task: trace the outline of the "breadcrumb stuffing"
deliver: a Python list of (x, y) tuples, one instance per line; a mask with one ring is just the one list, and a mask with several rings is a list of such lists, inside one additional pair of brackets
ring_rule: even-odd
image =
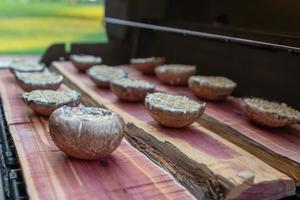
[(80, 96), (81, 95), (77, 92), (73, 90), (71, 91), (63, 91), (45, 90), (34, 90), (30, 92), (26, 92), (22, 95), (23, 99), (24, 99), (29, 102), (32, 101), (33, 101), (44, 104), (53, 104), (57, 105), (77, 100)]
[(147, 104), (159, 108), (166, 110), (177, 112), (181, 112), (196, 111), (205, 106), (205, 103), (200, 104), (190, 99), (185, 96), (174, 95), (163, 93), (162, 93), (156, 92), (158, 93), (149, 94), (147, 95), (145, 100)]
[(258, 98), (246, 98), (242, 100), (245, 102), (246, 106), (247, 105), (262, 112), (264, 112), (278, 115), (279, 116), (296, 119), (300, 120), (300, 112), (288, 106), (284, 103), (282, 103), (274, 102)]
[(116, 67), (112, 67), (105, 65), (100, 65), (92, 67), (88, 70), (88, 74), (94, 78), (100, 80), (110, 81), (110, 80), (122, 78), (127, 76), (127, 73), (122, 69)]
[(54, 84), (59, 83), (63, 81), (63, 76), (58, 74), (46, 71), (44, 72), (17, 72), (16, 75), (17, 79), (27, 84), (36, 85), (41, 85)]

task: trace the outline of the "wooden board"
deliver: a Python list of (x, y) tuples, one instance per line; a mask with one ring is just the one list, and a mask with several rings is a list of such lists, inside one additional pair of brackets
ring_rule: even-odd
[(180, 185), (165, 171), (152, 162), (145, 156), (134, 148), (124, 139), (122, 143), (118, 149), (105, 159), (96, 161), (82, 161), (66, 157), (54, 144), (51, 139), (48, 128), (48, 123), (46, 118), (37, 116), (19, 99), (22, 92), (15, 84), (13, 77), (9, 71), (0, 71), (0, 91), (3, 105), (5, 106), (5, 114), (9, 123), (9, 127), (19, 158), (30, 199), (54, 200), (55, 199), (99, 199), (103, 200), (108, 199), (190, 199), (194, 198), (185, 188)]
[[(188, 176), (190, 180), (182, 180), (183, 183), (187, 181), (194, 181), (190, 188), (195, 194), (192, 187), (203, 188), (204, 192), (209, 194), (212, 198), (221, 198), (225, 196), (229, 199), (276, 199), (294, 193), (295, 187), (294, 182), (285, 175), (243, 150), (196, 123), (185, 129), (170, 129), (159, 126), (148, 114), (142, 103), (127, 103), (119, 101), (114, 94), (107, 89), (98, 89), (86, 75), (82, 73), (78, 73), (70, 63), (66, 62), (55, 62), (52, 67), (57, 70), (65, 76), (68, 85), (81, 91), (83, 95), (83, 102), (89, 105), (103, 106), (122, 115), (125, 120), (130, 123), (127, 127), (127, 136), (129, 141), (155, 161), (167, 169), (178, 179)], [(130, 70), (129, 75), (134, 76)]]
[[(297, 185), (300, 185), (300, 125), (296, 125), (288, 128), (276, 129), (266, 128), (252, 124), (242, 112), (238, 103), (238, 99), (231, 97), (227, 101), (221, 102), (207, 102), (207, 108), (204, 115), (199, 121), (200, 124), (241, 147), (247, 151), (268, 163), (270, 165), (295, 179)], [(163, 84), (153, 76), (147, 76), (143, 75), (130, 66), (124, 66), (123, 68), (128, 72), (132, 78), (143, 79), (153, 83), (156, 85), (158, 90), (176, 94), (181, 94), (189, 97), (199, 102), (199, 99), (186, 87), (172, 87)]]
[[(247, 151), (260, 158), (275, 168), (285, 173), (294, 179), (299, 186), (300, 184), (300, 125), (296, 125), (288, 128), (276, 129), (266, 128), (256, 125), (248, 120), (241, 110), (237, 99), (231, 96), (227, 101), (221, 102), (207, 102), (207, 108), (204, 115), (199, 121), (201, 125), (217, 133), (221, 136), (241, 147)], [(175, 87), (167, 86), (163, 84), (153, 76), (145, 76), (130, 66), (124, 66), (124, 69), (129, 72), (131, 77), (139, 79), (144, 79), (155, 84), (159, 90), (171, 93), (180, 94), (187, 96), (199, 102), (199, 99), (186, 87)]]
[(1, 96), (5, 101), (2, 102), (4, 111), (5, 112), (7, 124), (12, 125), (22, 123), (28, 123), (32, 122), (32, 116), (34, 115), (30, 108), (29, 109), (26, 105), (25, 107), (24, 104), (21, 98), (22, 91), (16, 84), (14, 78), (13, 78), (11, 73), (7, 70), (3, 71), (0, 71), (0, 76), (1, 82), (0, 86)]

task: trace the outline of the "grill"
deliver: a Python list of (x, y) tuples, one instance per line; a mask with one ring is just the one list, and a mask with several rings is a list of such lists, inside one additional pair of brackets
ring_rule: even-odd
[(0, 182), (2, 187), (0, 187), (0, 199), (16, 199), (23, 200), (27, 199), (26, 187), (23, 178), (22, 173), (15, 148), (12, 141), (4, 115), (2, 101), (0, 100), (1, 107), (0, 116), (0, 123), (1, 137), (0, 141), (1, 148), (0, 153), (1, 151), (1, 157), (0, 161), (1, 167), (1, 177)]
[[(241, 2), (237, 0), (232, 0), (225, 3), (214, 1), (205, 1), (154, 0), (150, 1), (142, 0), (108, 0), (106, 4), (106, 29), (109, 40), (106, 44), (96, 44), (72, 43), (69, 53), (65, 49), (65, 44), (54, 44), (48, 48), (40, 61), (49, 66), (55, 60), (68, 60), (70, 54), (89, 54), (101, 56), (106, 64), (115, 65), (128, 63), (129, 59), (135, 57), (164, 56), (171, 63), (193, 64), (198, 66), (198, 72), (205, 75), (214, 74), (228, 76), (240, 84), (235, 92), (234, 96), (259, 96), (285, 102), (299, 110), (300, 95), (296, 86), (300, 86), (300, 81), (297, 76), (300, 72), (300, 28), (288, 19), (295, 19), (300, 17), (300, 3), (293, 0), (288, 0), (281, 3), (267, 0)], [(16, 152), (10, 136), (1, 106), (0, 118), (1, 138), (1, 178), (0, 199), (27, 199), (26, 189)], [(282, 6), (287, 6), (290, 13), (278, 12)], [(247, 8), (246, 13), (255, 13), (255, 16), (247, 16), (243, 12)], [(268, 17), (260, 23), (255, 23), (265, 16)], [(282, 20), (276, 24), (275, 16)], [(284, 199), (300, 199), (295, 196)], [(262, 5), (271, 8), (266, 11)], [(284, 28), (285, 21), (289, 26)], [(296, 192), (300, 195), (299, 187)], [(285, 31), (281, 31), (283, 26)]]
[[(105, 21), (109, 42), (105, 44), (71, 44), (71, 52), (65, 52), (65, 44), (56, 44), (50, 47), (45, 54), (42, 61), (49, 65), (54, 60), (61, 58), (67, 59), (70, 53), (82, 53), (98, 55), (103, 57), (105, 63), (114, 65), (128, 63), (129, 59), (133, 57), (165, 56), (169, 63), (193, 64), (198, 66), (198, 72), (204, 75), (214, 74), (227, 76), (238, 82), (239, 86), (235, 92), (234, 96), (257, 96), (285, 102), (294, 107), (300, 109), (299, 104), (300, 96), (296, 86), (300, 84), (298, 77), (300, 61), (300, 30), (289, 20), (297, 18), (300, 12), (298, 2), (291, 0), (287, 2), (253, 1), (243, 4), (236, 0), (232, 0), (225, 4), (214, 1), (183, 1), (154, 0), (150, 2), (146, 1), (106, 1), (106, 16)], [(255, 13), (255, 17), (246, 16), (244, 12), (249, 13)], [(279, 9), (287, 6), (288, 13)], [(263, 6), (269, 6), (269, 11), (265, 11)]]

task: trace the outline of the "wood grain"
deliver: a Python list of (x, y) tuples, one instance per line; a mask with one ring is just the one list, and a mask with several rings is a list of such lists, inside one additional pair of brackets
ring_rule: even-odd
[[(240, 108), (238, 99), (230, 96), (226, 101), (220, 102), (211, 102), (207, 101), (207, 108), (202, 118), (200, 118), (199, 123), (203, 126), (211, 130), (249, 152), (275, 168), (283, 172), (294, 179), (297, 185), (300, 185), (300, 125), (297, 125), (285, 128), (275, 129), (259, 126), (249, 121)], [(130, 66), (122, 66), (129, 73), (130, 77), (138, 79), (143, 79), (155, 84), (157, 89), (158, 90), (175, 94), (182, 94), (196, 101), (200, 101), (188, 88), (183, 86), (179, 87), (172, 87), (163, 84), (153, 76), (146, 76), (140, 73)]]
[[(84, 74), (78, 73), (70, 63), (65, 62), (53, 63), (54, 68), (64, 75), (69, 85), (81, 91), (84, 97), (83, 102), (89, 105), (103, 106), (122, 115), (125, 120), (132, 125), (127, 125), (127, 136), (129, 141), (156, 162), (170, 171), (179, 181), (183, 177), (189, 177), (188, 181), (193, 180), (200, 188), (206, 180), (207, 190), (211, 197), (217, 198), (221, 198), (225, 196), (229, 199), (276, 199), (294, 193), (295, 187), (294, 183), (291, 179), (235, 145), (225, 140), (209, 130), (195, 123), (187, 129), (170, 129), (159, 126), (148, 114), (143, 104), (139, 104), (125, 103), (120, 101), (108, 90), (96, 88), (90, 79)], [(186, 182), (181, 180), (188, 187), (190, 186)], [(195, 194), (191, 185), (190, 190)], [(217, 184), (213, 177), (217, 177)], [(135, 74), (129, 73), (132, 78)]]
[[(297, 185), (300, 185), (300, 125), (298, 125), (286, 128), (276, 129), (262, 127), (250, 122), (242, 112), (239, 105), (238, 99), (231, 97), (223, 102), (207, 102), (207, 108), (203, 117), (198, 121), (201, 125), (219, 134), (219, 135), (236, 144), (247, 151), (260, 158), (275, 168), (285, 173), (294, 179)], [(145, 76), (140, 73), (129, 66), (122, 67), (128, 72), (132, 78), (143, 79), (155, 84), (158, 90), (187, 96), (199, 102), (199, 99), (186, 87), (171, 87), (163, 84), (153, 76)]]
[(217, 105), (213, 105), (209, 104), (209, 108), (206, 115), (198, 121), (200, 124), (216, 132), (223, 137), (237, 144), (249, 152), (263, 160), (275, 168), (283, 172), (291, 177), (295, 180), (298, 186), (300, 183), (300, 126), (296, 125), (291, 127), (275, 129), (262, 127), (251, 122), (246, 118), (239, 107), (238, 100), (234, 98), (230, 98), (224, 103)]
[(5, 114), (10, 123), (8, 125), (17, 151), (30, 199), (41, 199), (45, 200), (60, 199), (125, 199), (193, 199), (193, 196), (183, 187), (176, 182), (167, 172), (160, 168), (152, 162), (145, 156), (134, 148), (124, 139), (118, 149), (105, 159), (96, 161), (85, 161), (68, 158), (65, 154), (58, 150), (52, 141), (49, 132), (47, 119), (36, 115), (29, 110), (23, 102), (18, 100), (22, 91), (16, 87), (12, 76), (9, 71), (2, 71), (0, 74), (0, 91), (3, 104), (5, 107)]

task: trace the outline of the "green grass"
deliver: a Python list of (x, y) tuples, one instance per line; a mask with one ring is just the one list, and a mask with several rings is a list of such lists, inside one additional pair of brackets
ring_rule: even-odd
[(15, 0), (13, 1), (0, 0), (0, 13), (0, 54), (41, 54), (51, 44), (61, 42), (69, 43), (74, 41), (79, 42), (103, 42), (107, 41), (102, 20), (104, 13), (103, 6), (100, 4), (87, 5), (89, 4), (69, 4), (61, 2), (32, 2), (28, 4), (23, 4)]

